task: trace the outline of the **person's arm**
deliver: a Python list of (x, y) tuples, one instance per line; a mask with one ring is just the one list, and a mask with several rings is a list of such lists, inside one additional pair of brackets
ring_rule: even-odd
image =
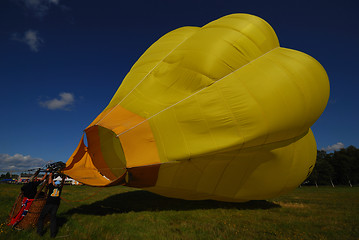
[(48, 184), (50, 184), (54, 185), (53, 182), (53, 173), (50, 173), (49, 176)]
[[(46, 171), (44, 175), (41, 179), (40, 182), (44, 181), (47, 175), (47, 173)], [(47, 170), (48, 172), (48, 169)]]

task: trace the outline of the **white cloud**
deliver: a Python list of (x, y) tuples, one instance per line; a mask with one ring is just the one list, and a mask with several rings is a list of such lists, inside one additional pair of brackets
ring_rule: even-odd
[(57, 5), (59, 4), (59, 0), (49, 0), (50, 3)]
[(29, 155), (16, 154), (12, 156), (8, 154), (0, 154), (0, 168), (2, 172), (9, 171), (15, 172), (19, 171), (18, 172), (30, 169), (44, 166), (47, 162), (44, 160), (40, 158), (34, 158)]
[(16, 41), (18, 41), (24, 43), (28, 45), (32, 51), (37, 52), (38, 52), (39, 48), (39, 47), (44, 41), (39, 37), (38, 32), (30, 29), (31, 30), (26, 31), (23, 36), (19, 36), (19, 34), (17, 33), (13, 34), (12, 39)]
[(17, 1), (27, 9), (31, 11), (31, 13), (40, 18), (46, 15), (51, 7), (54, 5), (59, 5), (59, 1), (61, 0), (19, 0)]
[(325, 148), (320, 149), (322, 150), (327, 151), (336, 151), (341, 149), (345, 147), (343, 143), (342, 142), (338, 142), (338, 143), (332, 145)]
[(55, 110), (60, 109), (65, 110), (69, 110), (69, 106), (70, 106), (74, 103), (75, 99), (73, 94), (64, 92), (59, 94), (60, 98), (61, 99), (53, 99), (45, 101), (40, 101), (40, 105), (51, 110)]

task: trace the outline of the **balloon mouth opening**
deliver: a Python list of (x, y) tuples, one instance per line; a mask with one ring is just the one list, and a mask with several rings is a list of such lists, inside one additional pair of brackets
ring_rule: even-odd
[(95, 125), (85, 130), (84, 144), (87, 146), (87, 151), (94, 165), (102, 175), (111, 181), (123, 175), (126, 170), (126, 166), (127, 162), (120, 139), (116, 135), (116, 133), (107, 128), (97, 125)]

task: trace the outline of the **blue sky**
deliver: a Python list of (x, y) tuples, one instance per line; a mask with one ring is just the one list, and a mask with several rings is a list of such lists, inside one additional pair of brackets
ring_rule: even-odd
[(281, 46), (305, 52), (318, 60), (328, 72), (331, 88), (330, 98), (326, 109), (321, 117), (312, 127), (319, 149), (333, 150), (352, 145), (359, 148), (359, 113), (357, 105), (359, 101), (358, 62), (359, 50), (359, 3), (355, 1), (291, 1), (270, 1), (258, 0), (244, 1), (208, 0), (158, 1), (138, 0), (126, 1), (110, 0), (104, 1), (86, 0), (0, 0), (0, 79), (1, 83), (0, 106), (1, 112), (0, 123), (0, 171), (25, 169), (40, 166), (47, 162), (66, 161), (77, 146), (83, 130), (106, 106), (131, 67), (146, 49), (159, 38), (170, 31), (183, 26), (201, 26), (222, 16), (234, 13), (249, 13), (260, 17), (267, 21), (277, 33)]

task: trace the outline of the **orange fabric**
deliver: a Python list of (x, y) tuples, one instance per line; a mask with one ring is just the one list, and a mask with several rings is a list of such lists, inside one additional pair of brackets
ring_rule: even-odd
[(135, 187), (150, 187), (155, 185), (157, 181), (159, 169), (160, 169), (160, 164), (155, 164), (157, 165), (152, 165), (146, 166), (136, 167), (128, 169), (128, 175), (126, 178), (127, 183), (126, 186)]
[[(129, 111), (122, 107), (122, 106), (119, 105), (115, 107), (108, 114), (106, 118), (100, 121), (98, 125), (99, 125), (111, 130), (117, 134), (119, 134), (144, 121), (146, 119), (142, 117)], [(108, 110), (104, 111), (108, 113)]]
[(119, 177), (115, 180), (114, 180), (110, 183), (106, 185), (107, 187), (110, 186), (122, 185), (126, 185), (126, 177), (128, 173), (127, 169), (124, 174)]
[[(160, 163), (160, 160), (155, 140), (150, 126), (146, 119), (136, 114), (131, 112), (119, 105), (118, 105), (109, 112), (108, 110), (104, 111), (107, 112), (106, 118), (100, 121), (99, 125), (108, 129), (110, 129), (117, 134), (119, 134), (119, 138), (124, 152), (128, 168), (145, 165)], [(88, 135), (89, 139), (91, 137)], [(137, 124), (142, 123), (139, 125)]]
[(92, 126), (97, 125), (98, 122), (102, 120), (101, 119), (107, 115), (112, 109), (106, 109), (102, 111), (93, 121), (86, 129), (90, 128)]
[(75, 163), (70, 169), (66, 169), (62, 172), (66, 175), (70, 176), (74, 179), (84, 184), (90, 185), (93, 186), (105, 186), (111, 182), (103, 176), (99, 172), (94, 165), (93, 166), (92, 160), (88, 152), (85, 152), (85, 153), (80, 160)]
[(127, 162), (127, 166), (128, 168), (147, 165), (160, 163), (160, 160), (155, 140), (152, 131), (148, 122), (144, 122), (143, 124), (139, 125), (131, 130), (120, 135), (119, 136)]
[[(138, 186), (142, 185), (151, 186), (155, 185), (157, 179), (159, 166), (142, 166), (145, 165), (159, 164), (160, 160), (155, 140), (150, 126), (146, 119), (125, 109), (119, 105), (112, 109), (107, 109), (85, 130), (89, 147), (86, 147), (83, 140), (83, 136), (77, 148), (67, 163), (64, 173), (85, 184), (99, 186), (110, 186), (120, 184), (125, 184), (131, 186)], [(101, 127), (107, 128), (117, 134), (121, 143), (127, 164), (126, 168), (130, 168), (129, 174), (136, 177), (126, 183), (125, 179), (126, 173), (119, 177), (115, 176), (105, 161), (101, 146), (105, 140), (100, 138), (99, 129)], [(103, 116), (107, 116), (105, 119), (101, 120)]]
[(84, 141), (84, 134), (83, 134), (79, 144), (78, 146), (74, 152), (66, 163), (66, 169), (65, 167), (64, 171), (73, 168), (74, 164), (80, 161), (83, 157), (87, 151), (87, 147), (85, 145), (83, 139)]

